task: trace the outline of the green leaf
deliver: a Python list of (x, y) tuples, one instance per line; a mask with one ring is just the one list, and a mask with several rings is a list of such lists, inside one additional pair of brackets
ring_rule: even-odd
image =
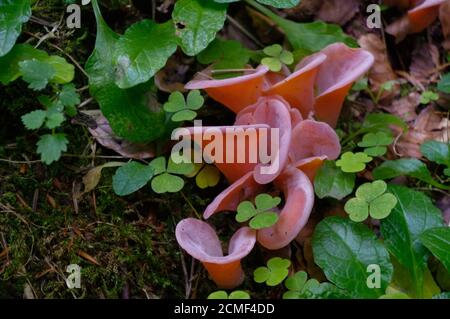
[(204, 189), (208, 187), (213, 187), (217, 185), (219, 183), (220, 179), (220, 172), (215, 166), (211, 165), (204, 165), (204, 166), (196, 176), (196, 183), (199, 188)]
[(289, 270), (288, 269), (292, 263), (288, 260), (277, 257), (270, 259), (267, 264), (267, 267), (261, 267), (257, 268), (254, 272), (254, 280), (258, 283), (262, 283), (266, 282), (267, 286), (275, 286), (281, 283), (288, 275)]
[(391, 145), (394, 140), (394, 139), (391, 134), (383, 132), (378, 132), (376, 133), (369, 133), (365, 135), (364, 136), (361, 142), (358, 143), (358, 146), (363, 147), (367, 147), (384, 146)]
[(433, 140), (430, 140), (423, 143), (420, 148), (421, 152), (425, 157), (431, 161), (450, 167), (450, 144), (437, 141)]
[(189, 162), (185, 162), (177, 163), (173, 162), (172, 158), (170, 156), (168, 163), (167, 172), (175, 174), (182, 175), (190, 174), (194, 170), (194, 166), (193, 164)]
[(356, 194), (357, 197), (362, 199), (368, 202), (370, 202), (385, 193), (387, 188), (387, 184), (383, 181), (377, 181), (370, 183), (366, 183), (362, 185), (357, 189)]
[(370, 156), (373, 157), (383, 156), (387, 151), (387, 147), (383, 146), (377, 146), (375, 147), (371, 147), (364, 149), (364, 153), (365, 153)]
[(381, 231), (386, 246), (390, 252), (407, 271), (409, 276), (414, 284), (415, 297), (421, 297), (423, 293), (423, 284), (424, 272), (426, 267), (427, 251), (420, 241), (419, 236), (428, 229), (443, 226), (442, 213), (432, 203), (430, 199), (424, 193), (412, 190), (402, 186), (389, 184), (387, 190), (397, 197), (398, 203), (389, 216), (381, 221)]
[(307, 281), (308, 276), (306, 272), (302, 271), (299, 271), (294, 275), (290, 277), (285, 281), (285, 285), (287, 289), (294, 291), (301, 291), (305, 285)]
[(264, 212), (273, 208), (277, 207), (281, 202), (281, 198), (279, 197), (272, 197), (271, 195), (267, 194), (260, 194), (256, 196), (255, 201), (256, 209), (257, 207), (258, 212)]
[(296, 6), (296, 5), (300, 3), (300, 0), (257, 0), (259, 3), (267, 5), (270, 5), (276, 8), (292, 8)]
[(168, 173), (164, 173), (155, 177), (154, 177), (151, 183), (152, 190), (159, 194), (164, 193), (170, 192), (171, 193), (179, 192), (184, 186), (184, 181), (181, 177), (177, 176)]
[(0, 3), (0, 57), (6, 55), (13, 47), (22, 30), (22, 24), (27, 22), (31, 15), (31, 0), (2, 0)]
[(187, 108), (192, 110), (196, 110), (200, 109), (203, 105), (204, 103), (204, 99), (199, 90), (193, 90), (189, 92), (189, 93), (186, 100), (186, 106)]
[(62, 153), (63, 152), (67, 151), (67, 145), (69, 142), (64, 134), (60, 133), (52, 135), (49, 134), (41, 136), (37, 144), (38, 148), (37, 149), (37, 153), (41, 155), (41, 159), (45, 164), (49, 165), (60, 158)]
[(80, 103), (80, 97), (76, 90), (75, 85), (71, 83), (69, 84), (64, 85), (59, 93), (59, 100), (62, 104), (63, 105), (67, 107), (73, 107), (78, 104)]
[(247, 292), (239, 290), (231, 292), (228, 298), (229, 299), (237, 300), (242, 299), (251, 299), (249, 294)]
[(345, 211), (349, 214), (349, 217), (352, 221), (357, 222), (361, 222), (367, 219), (369, 215), (369, 204), (364, 199), (358, 198), (353, 198), (349, 200), (348, 200), (345, 205), (344, 207)]
[(285, 50), (280, 54), (279, 58), (281, 62), (287, 65), (291, 65), (294, 61), (294, 58), (293, 53)]
[(165, 157), (161, 156), (152, 160), (149, 165), (153, 168), (154, 172), (154, 175), (158, 175), (164, 173), (162, 172), (166, 172), (166, 161)]
[(444, 292), (439, 294), (435, 296), (434, 295), (432, 299), (450, 299), (450, 292)]
[(217, 38), (211, 42), (207, 48), (197, 55), (197, 59), (199, 63), (206, 65), (214, 63), (213, 69), (242, 69), (249, 62), (251, 55), (251, 51), (243, 47), (239, 41), (231, 40), (224, 40)]
[(421, 95), (420, 99), (420, 103), (423, 104), (428, 104), (439, 99), (439, 94), (435, 93), (437, 92), (429, 91), (424, 91)]
[(261, 60), (261, 64), (262, 64), (268, 67), (270, 71), (275, 72), (279, 72), (282, 68), (282, 64), (278, 58), (268, 57), (266, 57)]
[(385, 113), (370, 113), (365, 119), (363, 123), (362, 128), (366, 131), (373, 132), (377, 132), (383, 129), (390, 131), (389, 126), (393, 125), (403, 129), (404, 133), (408, 131), (408, 125), (404, 121), (397, 117), (393, 115)]
[(152, 167), (148, 165), (144, 165), (138, 162), (132, 161), (118, 168), (113, 178), (113, 189), (116, 194), (120, 196), (125, 196), (137, 191), (146, 185), (154, 175), (154, 171)]
[(64, 114), (60, 112), (54, 111), (47, 111), (47, 115), (46, 126), (48, 129), (53, 129), (60, 126), (64, 121), (65, 119)]
[(278, 44), (275, 44), (264, 48), (263, 50), (264, 54), (265, 54), (272, 57), (279, 57), (283, 50), (282, 46)]
[(167, 102), (165, 103), (163, 107), (166, 112), (174, 113), (182, 110), (186, 107), (186, 103), (184, 97), (182, 93), (178, 91), (176, 91), (171, 93), (169, 97)]
[(350, 152), (345, 152), (341, 157), (336, 163), (336, 166), (340, 167), (343, 172), (348, 173), (354, 173), (362, 171), (366, 168), (366, 163), (367, 163), (371, 162), (373, 158), (364, 153), (360, 152), (356, 153)]
[(34, 60), (26, 60), (19, 63), (21, 73), (23, 77), (23, 80), (29, 83), (29, 88), (36, 90), (41, 90), (45, 88), (50, 80), (52, 79), (55, 73), (55, 69), (50, 64), (33, 59)]
[(116, 84), (123, 89), (130, 88), (139, 84), (147, 82), (151, 77), (165, 65), (169, 57), (175, 52), (177, 47), (174, 27), (171, 21), (162, 24), (158, 24), (150, 20), (143, 20), (136, 23), (126, 30), (125, 34), (118, 40), (114, 53), (114, 63), (116, 66)]
[(222, 290), (211, 293), (207, 298), (207, 299), (218, 300), (223, 300), (228, 299), (228, 293), (225, 291)]
[(441, 227), (429, 229), (424, 232), (420, 235), (420, 239), (423, 245), (429, 249), (437, 259), (439, 259), (448, 271), (450, 272), (450, 227)]
[(213, 2), (209, 0), (178, 0), (175, 4), (172, 14), (173, 22), (176, 28), (176, 34), (179, 44), (185, 53), (190, 56), (194, 56), (207, 47), (210, 42), (214, 40), (217, 32), (222, 29), (226, 18), (226, 13), (227, 5)]
[(86, 65), (86, 70), (89, 75), (89, 84), (91, 94), (99, 104), (103, 114), (107, 119), (114, 133), (118, 136), (127, 140), (138, 143), (146, 143), (156, 140), (164, 134), (168, 128), (166, 124), (166, 117), (163, 111), (153, 105), (150, 92), (152, 85), (148, 82), (126, 90), (120, 89), (115, 83), (115, 69), (113, 56), (119, 36), (115, 33), (107, 26), (102, 17), (98, 5), (97, 0), (92, 0), (96, 17), (97, 25), (97, 32), (95, 48)]
[(243, 201), (238, 205), (237, 210), (236, 221), (241, 223), (249, 220), (257, 214), (258, 212), (250, 201)]
[[(376, 298), (384, 294), (386, 288), (391, 280), (393, 269), (388, 253), (384, 247), (377, 239), (374, 233), (364, 225), (359, 223), (354, 223), (346, 219), (339, 217), (328, 217), (319, 223), (316, 228), (313, 236), (312, 243), (314, 258), (315, 262), (321, 267), (328, 279), (342, 289), (346, 290), (351, 294), (352, 298)], [(381, 271), (380, 276), (380, 288), (371, 288), (367, 285), (368, 277), (372, 274), (367, 271), (369, 265), (375, 265), (379, 266)]]
[(192, 120), (196, 118), (197, 114), (195, 111), (189, 110), (182, 110), (172, 115), (171, 120), (175, 122), (179, 122), (188, 121)]
[(373, 170), (373, 175), (375, 179), (389, 179), (405, 175), (416, 178), (422, 181), (439, 188), (444, 189), (450, 189), (450, 187), (443, 185), (439, 183), (433, 179), (430, 172), (424, 163), (417, 159), (409, 158), (404, 159), (394, 160), (389, 160), (384, 162), (378, 167)]
[(43, 110), (36, 110), (22, 116), (21, 119), (24, 125), (27, 129), (32, 130), (40, 128), (43, 124), (46, 118), (46, 114), (48, 114)]
[(438, 82), (437, 89), (440, 91), (445, 93), (450, 94), (450, 73), (444, 75), (439, 83)]
[(386, 218), (390, 214), (397, 203), (397, 200), (395, 196), (389, 193), (382, 195), (371, 202), (369, 208), (370, 214), (372, 218), (380, 220)]
[(351, 173), (344, 173), (341, 169), (337, 168), (334, 161), (328, 161), (328, 160), (323, 163), (322, 167), (318, 171), (314, 180), (314, 187), (316, 195), (320, 198), (330, 197), (336, 199), (341, 200), (352, 192), (355, 184), (355, 174)]
[(257, 230), (270, 227), (277, 223), (278, 219), (278, 214), (273, 212), (262, 212), (264, 213), (259, 213), (253, 218), (251, 220), (249, 224), (250, 227)]

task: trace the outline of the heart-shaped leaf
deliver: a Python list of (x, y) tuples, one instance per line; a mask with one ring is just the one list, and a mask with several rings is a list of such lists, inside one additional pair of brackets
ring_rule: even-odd
[(203, 105), (204, 103), (204, 99), (199, 90), (193, 90), (189, 92), (189, 93), (186, 100), (186, 107), (192, 110), (196, 110), (200, 109)]
[(357, 189), (356, 194), (357, 197), (364, 200), (368, 202), (370, 202), (381, 195), (386, 192), (387, 186), (387, 184), (383, 181), (375, 181), (371, 183), (366, 183), (362, 185)]
[(345, 152), (341, 157), (336, 163), (337, 166), (341, 168), (343, 172), (350, 173), (354, 173), (362, 171), (366, 168), (366, 163), (367, 163), (371, 162), (373, 158), (362, 152), (355, 153), (351, 152)]
[(278, 219), (278, 214), (273, 212), (262, 212), (264, 213), (259, 213), (254, 217), (251, 220), (249, 224), (250, 227), (257, 230), (270, 227), (277, 223)]
[(391, 212), (398, 202), (396, 197), (389, 193), (387, 193), (382, 195), (370, 202), (369, 210), (370, 212), (370, 216), (376, 219), (383, 219), (387, 217)]
[(183, 189), (184, 185), (184, 181), (181, 177), (177, 176), (168, 173), (164, 173), (155, 177), (154, 177), (151, 183), (152, 190), (159, 194), (168, 192), (170, 193), (174, 193), (178, 192)]
[(236, 221), (240, 222), (244, 222), (247, 221), (256, 215), (258, 212), (252, 203), (248, 201), (243, 201), (238, 205), (237, 210)]
[(154, 171), (151, 166), (142, 164), (138, 162), (132, 161), (118, 168), (113, 178), (113, 189), (116, 194), (120, 196), (128, 195), (138, 190), (146, 185), (154, 175)]
[(220, 172), (215, 166), (209, 165), (205, 165), (201, 170), (196, 177), (196, 183), (199, 188), (204, 189), (208, 187), (213, 187), (217, 185), (219, 183), (220, 179)]
[(369, 204), (363, 199), (357, 198), (353, 198), (349, 200), (348, 200), (345, 205), (344, 207), (345, 211), (349, 214), (350, 219), (355, 222), (361, 222), (367, 219), (369, 215)]
[(184, 109), (186, 105), (184, 97), (182, 93), (178, 91), (176, 91), (171, 93), (168, 100), (164, 105), (163, 107), (166, 112), (173, 113), (177, 112)]
[(354, 173), (344, 173), (341, 169), (337, 168), (334, 161), (325, 161), (317, 173), (314, 180), (314, 187), (316, 195), (320, 198), (330, 197), (336, 199), (341, 200), (352, 192), (354, 187), (356, 177)]
[(279, 284), (287, 277), (291, 263), (289, 260), (276, 257), (269, 260), (266, 267), (261, 267), (257, 268), (254, 272), (254, 280), (258, 283), (262, 283), (266, 282), (267, 286), (275, 286)]
[(255, 199), (255, 203), (256, 207), (259, 212), (263, 212), (271, 209), (278, 206), (281, 202), (281, 198), (277, 197), (272, 197), (271, 195), (267, 194), (259, 194)]

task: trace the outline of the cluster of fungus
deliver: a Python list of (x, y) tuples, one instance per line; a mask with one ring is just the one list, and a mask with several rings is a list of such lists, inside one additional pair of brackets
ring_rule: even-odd
[[(244, 275), (240, 261), (250, 253), (256, 242), (268, 250), (277, 250), (290, 244), (306, 224), (313, 207), (314, 201), (313, 178), (325, 159), (337, 159), (341, 149), (338, 137), (333, 128), (336, 124), (345, 98), (354, 82), (370, 69), (374, 61), (373, 55), (362, 49), (352, 49), (341, 43), (336, 43), (325, 48), (320, 52), (305, 58), (298, 64), (292, 74), (287, 70), (277, 73), (270, 72), (266, 66), (261, 65), (255, 69), (248, 69), (244, 75), (229, 79), (214, 79), (210, 77), (211, 67), (200, 73), (186, 85), (186, 89), (203, 89), (212, 98), (236, 113), (235, 127), (267, 127), (279, 129), (278, 167), (272, 170), (270, 174), (261, 174), (260, 166), (273, 164), (253, 163), (214, 163), (225, 176), (230, 184), (205, 210), (203, 216), (206, 220), (221, 212), (228, 211), (235, 211), (241, 201), (252, 198), (273, 186), (283, 194), (285, 204), (276, 212), (280, 215), (277, 223), (271, 227), (255, 230), (248, 227), (242, 227), (233, 235), (228, 246), (228, 254), (224, 256), (220, 241), (214, 229), (204, 221), (192, 218), (182, 220), (176, 227), (176, 237), (179, 244), (186, 252), (203, 264), (213, 281), (221, 288), (233, 288), (243, 283)], [(248, 155), (256, 150), (257, 146), (248, 144), (245, 150), (238, 150)], [(225, 127), (215, 127), (216, 130), (226, 135)], [(189, 128), (190, 135), (195, 135), (195, 128)], [(205, 148), (208, 143), (204, 142), (200, 147)], [(201, 130), (206, 130), (211, 128), (202, 126)]]

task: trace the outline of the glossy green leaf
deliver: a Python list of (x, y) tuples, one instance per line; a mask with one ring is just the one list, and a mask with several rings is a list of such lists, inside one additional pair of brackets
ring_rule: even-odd
[(427, 257), (427, 250), (421, 243), (419, 238), (423, 232), (429, 229), (442, 226), (443, 225), (442, 214), (432, 203), (430, 199), (423, 193), (398, 185), (388, 185), (388, 189), (393, 195), (397, 197), (398, 203), (388, 217), (381, 220), (381, 231), (386, 246), (390, 252), (407, 271), (411, 280), (415, 284), (414, 291), (416, 297), (421, 297), (423, 293), (423, 280)]
[(420, 235), (420, 239), (423, 245), (429, 249), (437, 259), (439, 259), (448, 271), (450, 272), (450, 227), (441, 227), (429, 229), (424, 232)]
[(389, 179), (404, 175), (416, 178), (422, 181), (439, 188), (444, 189), (450, 189), (450, 186), (443, 185), (433, 179), (430, 172), (424, 163), (417, 159), (409, 158), (403, 158), (405, 159), (393, 160), (389, 160), (384, 162), (379, 166), (372, 171), (373, 175), (375, 179)]
[(215, 70), (220, 69), (240, 69), (244, 68), (249, 61), (251, 56), (251, 51), (248, 49), (243, 47), (239, 41), (231, 40), (224, 40), (217, 38), (209, 44), (207, 48), (197, 55), (197, 59), (199, 63), (206, 65), (212, 64), (214, 63), (213, 67)]
[[(312, 244), (315, 263), (321, 267), (328, 279), (340, 288), (348, 291), (353, 298), (376, 298), (384, 294), (384, 292), (390, 281), (392, 276), (393, 268), (389, 258), (389, 254), (382, 244), (377, 239), (374, 233), (364, 225), (359, 223), (354, 223), (346, 219), (339, 217), (328, 217), (318, 224), (313, 235)], [(380, 288), (370, 288), (367, 284), (368, 278), (371, 273), (367, 271), (368, 265), (377, 264), (380, 268)]]
[(320, 198), (331, 197), (340, 200), (350, 194), (353, 190), (355, 183), (355, 174), (351, 173), (344, 173), (340, 168), (336, 167), (335, 162), (326, 160), (318, 171), (314, 180), (314, 187), (316, 195)]
[(132, 161), (118, 168), (113, 178), (113, 189), (116, 194), (120, 196), (125, 196), (135, 192), (143, 187), (150, 181), (153, 176), (154, 172), (151, 166), (142, 164), (138, 162)]
[(209, 43), (213, 41), (218, 31), (222, 29), (225, 21), (227, 5), (218, 3), (208, 0), (178, 0), (175, 4), (172, 14), (173, 22), (176, 28), (176, 34), (180, 46), (187, 55), (194, 56), (206, 48)]
[(123, 89), (130, 88), (139, 84), (147, 82), (151, 77), (165, 65), (169, 57), (175, 52), (177, 47), (176, 43), (175, 30), (171, 21), (162, 24), (158, 24), (150, 20), (143, 20), (136, 23), (126, 30), (125, 34), (118, 39), (114, 53), (114, 63), (116, 67), (116, 84)]
[(1, 0), (0, 3), (0, 57), (6, 55), (13, 47), (22, 30), (22, 24), (27, 22), (31, 15), (31, 0)]
[(433, 140), (430, 140), (423, 143), (420, 148), (421, 152), (425, 157), (431, 161), (450, 167), (450, 144)]
[(373, 132), (377, 132), (384, 129), (391, 133), (391, 131), (388, 126), (393, 125), (403, 129), (404, 133), (408, 131), (408, 125), (404, 121), (397, 117), (393, 115), (385, 113), (370, 113), (365, 119), (363, 123), (362, 128), (366, 131)]

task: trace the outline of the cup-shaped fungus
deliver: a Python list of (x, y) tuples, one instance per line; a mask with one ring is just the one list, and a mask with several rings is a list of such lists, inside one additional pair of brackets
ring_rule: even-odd
[(228, 255), (224, 257), (220, 241), (214, 229), (208, 224), (200, 220), (189, 218), (181, 221), (176, 228), (176, 238), (180, 246), (190, 255), (201, 262), (208, 272), (213, 281), (220, 287), (226, 289), (231, 289), (240, 285), (244, 279), (244, 273), (241, 266), (241, 260), (249, 254), (255, 245), (256, 239), (256, 232), (248, 227), (240, 228), (232, 237), (229, 244)]
[(315, 112), (316, 118), (329, 124), (333, 127), (335, 127), (341, 111), (345, 98), (353, 84), (357, 80), (370, 69), (374, 62), (374, 56), (369, 52), (362, 49), (353, 49), (341, 43), (336, 43), (329, 46), (320, 51), (328, 57), (321, 65), (316, 80), (316, 88), (318, 93), (315, 104)]
[(386, 28), (386, 32), (396, 37), (397, 41), (401, 41), (409, 34), (421, 32), (435, 21), (439, 13), (439, 7), (447, 0), (413, 0), (409, 2), (409, 10), (407, 14), (400, 19), (392, 23)]

